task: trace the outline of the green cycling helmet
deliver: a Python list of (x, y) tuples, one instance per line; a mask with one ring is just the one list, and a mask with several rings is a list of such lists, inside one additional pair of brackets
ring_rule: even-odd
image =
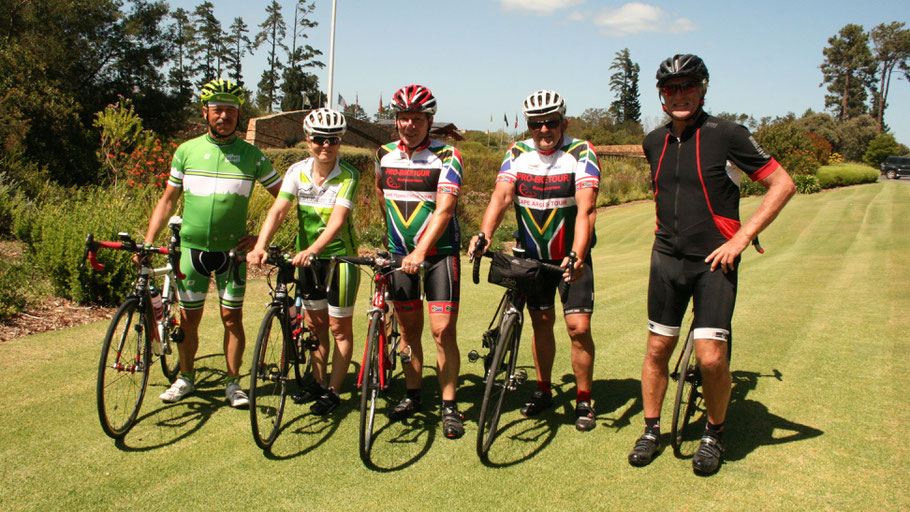
[(210, 102), (222, 103), (236, 105), (238, 108), (244, 104), (245, 100), (245, 95), (241, 86), (229, 80), (219, 78), (211, 81), (204, 85), (200, 92), (200, 101), (204, 107)]

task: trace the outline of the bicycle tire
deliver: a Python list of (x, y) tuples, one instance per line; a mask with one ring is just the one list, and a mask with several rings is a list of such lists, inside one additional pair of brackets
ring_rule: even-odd
[(286, 346), (289, 334), (279, 306), (271, 306), (265, 314), (257, 336), (250, 376), (249, 405), (251, 426), (254, 440), (263, 451), (269, 449), (277, 436), (280, 427), (287, 395), (287, 384), (289, 369), (286, 353)]
[(382, 327), (381, 312), (371, 313), (368, 329), (367, 344), (363, 363), (360, 387), (361, 398), (359, 426), (359, 451), (361, 459), (367, 466), (371, 466), (370, 453), (372, 448), (376, 409), (378, 403), (380, 388), (380, 379), (378, 366), (380, 334)]
[(104, 340), (99, 361), (96, 388), (97, 408), (102, 429), (110, 438), (119, 439), (124, 437), (134, 424), (143, 401), (147, 386), (151, 361), (151, 344), (148, 318), (139, 309), (139, 298), (130, 296), (120, 306), (112, 319)]
[(163, 373), (169, 382), (173, 383), (179, 374), (180, 366), (179, 352), (176, 345), (170, 337), (172, 332), (179, 327), (179, 308), (176, 295), (176, 288), (173, 284), (170, 289), (169, 297), (164, 311), (165, 327), (162, 334), (170, 339), (166, 339), (171, 352), (170, 354), (161, 353), (160, 360)]
[(487, 461), (489, 449), (496, 436), (505, 396), (509, 389), (509, 378), (514, 373), (517, 357), (517, 342), (520, 335), (520, 326), (517, 314), (507, 314), (503, 319), (493, 354), (484, 379), (485, 385), (483, 399), (480, 411), (476, 444), (476, 451), (482, 461)]
[(701, 377), (694, 351), (694, 339), (691, 331), (685, 343), (679, 365), (676, 395), (673, 408), (673, 420), (671, 426), (671, 442), (676, 455), (682, 457), (689, 456), (694, 453), (699, 433), (689, 427), (694, 414), (698, 410), (702, 395), (699, 390), (701, 383)]

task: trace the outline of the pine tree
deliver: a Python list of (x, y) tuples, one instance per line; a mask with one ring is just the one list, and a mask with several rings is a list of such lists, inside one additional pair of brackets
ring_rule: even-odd
[(827, 83), (829, 94), (825, 96), (825, 106), (833, 111), (840, 123), (865, 113), (868, 109), (865, 103), (868, 96), (867, 91), (874, 85), (875, 62), (868, 45), (869, 36), (864, 33), (862, 25), (848, 24), (841, 29), (837, 35), (828, 39), (829, 46), (823, 49), (825, 59), (821, 66), (824, 79), (823, 83)]
[(283, 49), (286, 53), (288, 49), (283, 41), (286, 36), (286, 24), (281, 13), (281, 7), (277, 0), (273, 0), (266, 9), (268, 16), (266, 20), (258, 26), (262, 29), (255, 37), (254, 47), (258, 49), (264, 42), (268, 47), (267, 61), (268, 66), (263, 72), (258, 87), (257, 104), (261, 107), (266, 109), (269, 113), (273, 112), (277, 99), (279, 72), (285, 67), (279, 59), (278, 49)]
[(315, 3), (308, 4), (304, 1), (299, 1), (295, 6), (295, 16), (291, 48), (288, 54), (288, 65), (283, 74), (281, 105), (282, 111), (298, 110), (308, 107), (315, 107), (322, 104), (318, 86), (318, 79), (315, 74), (303, 71), (308, 68), (324, 67), (323, 62), (314, 59), (323, 53), (309, 44), (298, 46), (298, 36), (302, 40), (308, 38), (306, 30), (316, 27), (318, 23), (307, 18), (315, 9)]
[(640, 65), (631, 61), (629, 49), (625, 48), (617, 53), (610, 68), (617, 71), (611, 75), (610, 88), (616, 95), (616, 100), (611, 103), (610, 111), (617, 123), (623, 123), (630, 120), (640, 124), (641, 110), (638, 85)]
[(893, 22), (887, 25), (883, 23), (873, 28), (870, 35), (874, 46), (874, 55), (877, 67), (879, 87), (873, 97), (873, 113), (876, 118), (879, 133), (883, 132), (885, 127), (884, 118), (890, 86), (892, 73), (896, 65), (906, 69), (910, 60), (910, 30), (904, 28), (905, 23)]
[(226, 55), (226, 61), (228, 69), (228, 75), (233, 82), (243, 86), (242, 65), (242, 59), (244, 55), (252, 53), (253, 49), (252, 43), (247, 35), (249, 31), (247, 24), (240, 17), (236, 17), (229, 29), (226, 41), (227, 50)]

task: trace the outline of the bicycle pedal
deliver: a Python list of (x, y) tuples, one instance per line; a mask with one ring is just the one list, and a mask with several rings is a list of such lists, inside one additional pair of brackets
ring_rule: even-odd
[(401, 350), (400, 350), (398, 354), (402, 364), (409, 364), (411, 361), (411, 348), (412, 347), (408, 346)]
[(475, 350), (471, 350), (467, 355), (469, 362), (473, 363), (477, 361), (477, 360), (481, 358), (480, 354)]
[(527, 374), (525, 370), (521, 369), (516, 369), (512, 376), (508, 388), (510, 391), (514, 391), (522, 384), (527, 381)]

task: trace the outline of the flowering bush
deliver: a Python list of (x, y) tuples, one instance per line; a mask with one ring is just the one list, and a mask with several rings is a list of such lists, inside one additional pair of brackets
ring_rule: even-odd
[(832, 152), (828, 159), (828, 164), (836, 164), (843, 163), (843, 158), (841, 154), (837, 152)]
[(168, 176), (171, 159), (177, 145), (172, 142), (165, 144), (150, 130), (143, 129), (142, 120), (134, 111), (131, 100), (121, 96), (116, 103), (110, 104), (102, 111), (97, 113), (92, 126), (101, 129), (101, 143), (97, 154), (107, 172), (108, 180), (116, 184), (124, 180), (130, 187), (142, 188), (146, 186), (163, 187)]

